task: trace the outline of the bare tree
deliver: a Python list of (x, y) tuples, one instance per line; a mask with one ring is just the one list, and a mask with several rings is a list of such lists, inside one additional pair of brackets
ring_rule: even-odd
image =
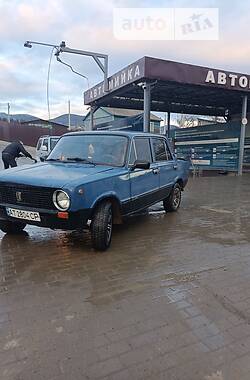
[(182, 114), (178, 114), (176, 119), (177, 123), (180, 128), (188, 128), (193, 127), (195, 126), (195, 122), (197, 119), (192, 115)]
[(182, 128), (187, 128), (199, 126), (207, 125), (209, 124), (225, 122), (225, 118), (224, 117), (212, 116), (204, 116), (199, 117), (195, 115), (181, 114), (177, 114), (176, 121), (179, 127)]

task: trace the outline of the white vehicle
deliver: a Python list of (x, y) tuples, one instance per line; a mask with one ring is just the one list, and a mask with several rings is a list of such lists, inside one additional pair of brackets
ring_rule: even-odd
[(44, 161), (55, 146), (60, 138), (60, 136), (52, 136), (46, 135), (40, 137), (37, 143), (36, 150), (36, 156), (37, 160)]

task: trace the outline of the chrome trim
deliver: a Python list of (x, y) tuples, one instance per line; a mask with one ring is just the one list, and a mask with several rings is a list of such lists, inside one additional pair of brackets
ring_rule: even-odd
[(140, 193), (140, 195), (136, 195), (136, 196), (130, 198), (130, 200), (134, 200), (140, 198), (142, 196), (148, 195), (148, 194), (163, 190), (166, 188), (166, 189), (170, 187), (173, 187), (174, 183), (172, 182), (170, 183), (169, 183), (161, 187), (151, 190), (148, 191), (143, 193)]
[(20, 191), (18, 191), (15, 193), (17, 202), (21, 202), (22, 200), (22, 192)]

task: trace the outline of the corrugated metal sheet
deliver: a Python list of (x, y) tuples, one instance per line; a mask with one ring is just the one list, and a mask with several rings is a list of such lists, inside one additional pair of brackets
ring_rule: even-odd
[(9, 142), (17, 140), (20, 140), (26, 145), (35, 147), (40, 136), (45, 135), (55, 135), (59, 136), (67, 132), (66, 128), (61, 126), (49, 128), (45, 128), (34, 126), (26, 125), (16, 122), (12, 122), (10, 123), (0, 120), (0, 140), (8, 141)]

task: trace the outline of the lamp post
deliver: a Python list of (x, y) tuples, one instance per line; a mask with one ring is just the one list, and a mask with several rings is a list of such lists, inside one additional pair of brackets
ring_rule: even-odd
[(7, 104), (7, 122), (10, 123), (10, 102), (6, 102), (8, 103), (0, 103), (0, 107), (2, 105), (6, 106)]
[(71, 104), (69, 99), (68, 102), (68, 129), (71, 130)]
[(62, 53), (67, 53), (81, 55), (85, 56), (89, 56), (93, 58), (103, 73), (104, 79), (104, 88), (105, 92), (108, 92), (108, 55), (100, 53), (94, 52), (75, 49), (74, 49), (67, 47), (65, 41), (63, 41), (58, 45), (41, 42), (33, 41), (27, 41), (24, 43), (24, 47), (30, 48), (34, 45), (38, 45), (50, 47), (57, 49), (55, 54), (57, 57)]

